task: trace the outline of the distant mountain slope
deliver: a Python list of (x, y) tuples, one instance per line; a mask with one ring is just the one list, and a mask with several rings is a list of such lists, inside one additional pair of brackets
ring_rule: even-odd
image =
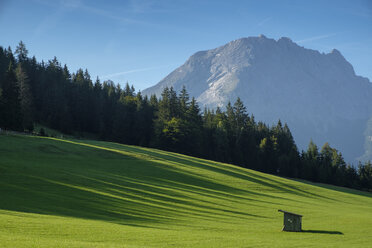
[[(0, 135), (0, 247), (39, 247), (43, 248), (56, 247), (138, 248), (179, 247), (221, 248), (232, 247), (315, 247), (350, 247), (369, 247), (372, 242), (372, 194), (349, 189), (292, 180), (262, 173), (231, 165), (159, 150), (99, 141), (77, 140), (66, 140), (25, 136)], [(276, 211), (282, 209), (303, 215), (303, 233), (282, 233), (283, 214)]]
[[(146, 95), (155, 94), (159, 96), (165, 86), (173, 87), (178, 91), (185, 85), (191, 96), (195, 96), (200, 104), (211, 108), (224, 107), (228, 101), (234, 102), (238, 96), (243, 100), (249, 112), (254, 114), (257, 120), (273, 123), (280, 119), (288, 123), (300, 148), (305, 148), (311, 138), (319, 145), (328, 142), (342, 152), (349, 162), (363, 155), (366, 140), (365, 133), (367, 120), (372, 116), (372, 85), (367, 78), (356, 76), (351, 64), (347, 62), (338, 50), (333, 50), (327, 54), (298, 46), (288, 38), (283, 38), (276, 40), (260, 36), (239, 39), (212, 50), (198, 52), (193, 55), (181, 66), (171, 73), (156, 85), (143, 91)], [(370, 158), (366, 154), (363, 158)]]

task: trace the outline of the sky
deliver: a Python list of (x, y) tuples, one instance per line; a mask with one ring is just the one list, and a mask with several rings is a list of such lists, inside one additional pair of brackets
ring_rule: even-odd
[(247, 0), (243, 1), (233, 0), (226, 1), (212, 0), (131, 0), (127, 1), (91, 0), (0, 0), (0, 46), (15, 48), (21, 40), (25, 43), (30, 56), (35, 56), (39, 60), (49, 61), (55, 56), (73, 72), (80, 68), (87, 68), (93, 80), (98, 76), (101, 80), (111, 80), (122, 85), (128, 82), (138, 90), (142, 90), (157, 83), (175, 69), (181, 65), (193, 54), (198, 51), (212, 49), (236, 39), (263, 34), (269, 38), (288, 37), (301, 46), (327, 53), (336, 48), (353, 66), (356, 74), (368, 78), (372, 81), (372, 0), (333, 0), (321, 1), (295, 0), (289, 1)]

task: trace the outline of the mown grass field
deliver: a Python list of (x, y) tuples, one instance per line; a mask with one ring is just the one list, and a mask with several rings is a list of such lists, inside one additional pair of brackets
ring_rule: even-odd
[[(372, 194), (335, 187), (298, 182), (229, 165), (157, 150), (97, 141), (72, 141), (26, 136), (0, 135), (0, 247), (278, 247), (372, 247)], [(303, 233), (281, 232), (283, 217), (278, 208), (303, 215)]]

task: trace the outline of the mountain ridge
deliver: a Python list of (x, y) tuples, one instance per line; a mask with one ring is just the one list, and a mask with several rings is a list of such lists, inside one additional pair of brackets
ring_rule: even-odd
[(372, 115), (372, 85), (369, 79), (356, 75), (352, 66), (337, 49), (324, 53), (299, 46), (289, 38), (283, 37), (277, 40), (262, 35), (258, 37), (248, 37), (235, 40), (214, 49), (196, 52), (181, 66), (172, 72), (157, 84), (143, 91), (144, 95), (155, 94), (159, 97), (164, 87), (173, 87), (178, 92), (184, 85), (191, 96), (195, 97), (202, 106), (213, 108), (226, 106), (228, 101), (234, 102), (237, 97), (241, 98), (250, 113), (254, 114), (257, 120), (261, 120), (268, 123), (273, 123), (280, 119), (288, 123), (300, 148), (304, 149), (311, 138), (319, 145), (329, 142), (342, 152), (349, 161), (354, 161), (365, 153), (364, 148), (368, 141), (364, 134), (367, 127), (367, 121)]

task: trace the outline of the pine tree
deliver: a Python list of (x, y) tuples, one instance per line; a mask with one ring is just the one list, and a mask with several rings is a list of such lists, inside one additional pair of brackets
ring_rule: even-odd
[(66, 82), (70, 82), (71, 78), (71, 75), (66, 64), (65, 63), (63, 70), (63, 75)]
[(189, 101), (189, 95), (186, 90), (185, 86), (184, 85), (179, 95), (180, 109), (180, 113), (183, 118), (185, 114), (188, 109), (190, 104)]
[(307, 155), (308, 159), (316, 161), (319, 157), (319, 153), (317, 145), (311, 140), (310, 141), (310, 142), (308, 146), (307, 153)]
[(16, 56), (17, 54), (18, 62), (23, 62), (27, 59), (28, 51), (26, 48), (25, 44), (24, 44), (21, 40), (16, 48), (15, 52)]
[(363, 190), (367, 189), (371, 190), (372, 188), (372, 165), (371, 161), (368, 161), (364, 164), (359, 163), (358, 168), (358, 172), (360, 179), (360, 185)]
[(303, 157), (304, 161), (302, 174), (302, 178), (309, 180), (315, 181), (319, 180), (318, 176), (319, 172), (319, 153), (318, 148), (314, 142), (311, 139), (306, 152), (305, 152)]
[(199, 156), (201, 152), (201, 148), (202, 140), (201, 142), (202, 132), (202, 125), (203, 127), (202, 119), (200, 113), (200, 109), (194, 97), (193, 97), (188, 108), (187, 109), (185, 114), (186, 118), (186, 123), (185, 130), (180, 130), (184, 133), (185, 137), (184, 146), (185, 148), (190, 154)]
[(22, 117), (21, 112), (19, 92), (19, 88), (17, 82), (16, 75), (15, 75), (12, 62), (11, 62), (6, 73), (5, 79), (2, 84), (2, 115), (0, 119), (0, 126), (6, 129), (22, 130)]
[(240, 133), (242, 128), (244, 128), (245, 123), (246, 124), (248, 117), (247, 113), (246, 108), (240, 98), (238, 97), (233, 107), (236, 128), (238, 132), (239, 133)]
[(20, 105), (22, 118), (22, 123), (23, 129), (30, 131), (33, 131), (33, 99), (30, 88), (29, 81), (28, 77), (24, 71), (21, 63), (19, 63), (16, 69), (16, 74), (17, 82), (19, 90)]

